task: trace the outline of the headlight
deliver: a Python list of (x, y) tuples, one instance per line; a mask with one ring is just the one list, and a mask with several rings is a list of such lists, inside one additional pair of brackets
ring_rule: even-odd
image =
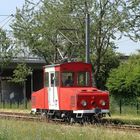
[(81, 103), (83, 107), (87, 106), (87, 102), (84, 100), (82, 100)]
[(107, 103), (103, 100), (100, 101), (100, 102), (102, 106), (105, 106), (106, 104)]

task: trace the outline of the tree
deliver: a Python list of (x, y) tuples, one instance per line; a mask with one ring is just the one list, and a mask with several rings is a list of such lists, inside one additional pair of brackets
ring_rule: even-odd
[(120, 98), (132, 100), (138, 98), (136, 97), (140, 97), (140, 54), (136, 55), (134, 55), (130, 57), (127, 61), (122, 63), (117, 69), (113, 69), (111, 72), (107, 81), (107, 85), (106, 85), (113, 96), (115, 96), (116, 99), (122, 99)]
[(2, 73), (2, 69), (6, 67), (9, 63), (11, 59), (12, 55), (12, 49), (11, 42), (10, 38), (9, 38), (4, 30), (0, 29), (0, 65), (1, 71)]
[(23, 90), (24, 100), (24, 104), (26, 107), (26, 80), (28, 79), (26, 79), (28, 75), (31, 75), (32, 71), (30, 67), (28, 67), (25, 63), (21, 63), (20, 65), (19, 63), (13, 72), (13, 78), (9, 81), (11, 82), (18, 83), (23, 85)]
[(118, 53), (116, 53), (111, 49), (113, 48), (108, 48), (107, 53), (106, 51), (105, 55), (101, 60), (101, 67), (98, 75), (97, 84), (98, 85), (100, 89), (106, 90), (107, 89), (106, 84), (107, 79), (109, 76), (110, 71), (113, 69), (118, 67), (120, 63), (120, 59), (122, 55)]
[(26, 67), (28, 66), (24, 63), (21, 63), (20, 65), (19, 63), (13, 72), (13, 77), (11, 81), (12, 82), (18, 83), (22, 84), (23, 83), (26, 81), (26, 77), (31, 74), (32, 71), (30, 67)]
[(25, 0), (25, 4), (22, 9), (23, 10), (18, 9), (15, 20), (12, 26), (15, 36), (21, 44), (25, 46), (30, 48), (33, 53), (44, 58), (47, 64), (59, 62), (58, 61), (60, 58), (58, 52), (61, 51), (62, 56), (71, 58), (73, 56), (78, 60), (83, 61), (85, 57), (85, 20), (85, 14), (90, 13), (91, 18), (90, 35), (91, 57), (96, 58), (90, 62), (94, 64), (94, 77), (97, 84), (102, 63), (101, 62), (107, 51), (109, 47), (114, 48), (112, 44), (114, 40), (120, 38), (124, 35), (129, 37), (134, 40), (139, 40), (140, 36), (139, 29), (139, 21), (140, 19), (138, 6), (139, 8), (140, 4), (138, 0), (128, 0), (127, 2), (124, 0), (116, 0), (112, 1), (108, 0), (83, 0), (85, 1), (77, 0), (46, 0), (42, 1), (36, 5), (32, 3), (27, 0)]

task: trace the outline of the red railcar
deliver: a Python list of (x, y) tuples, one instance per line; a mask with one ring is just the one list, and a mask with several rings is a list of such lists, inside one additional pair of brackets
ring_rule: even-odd
[(88, 120), (92, 121), (95, 117), (96, 116), (102, 116), (105, 114), (109, 113), (109, 93), (105, 91), (102, 91), (96, 88), (92, 87), (92, 68), (91, 64), (89, 64), (81, 62), (71, 62), (69, 63), (57, 64), (45, 66), (44, 69), (44, 88), (32, 94), (32, 111), (35, 112), (42, 112), (48, 116), (66, 119), (69, 120)]

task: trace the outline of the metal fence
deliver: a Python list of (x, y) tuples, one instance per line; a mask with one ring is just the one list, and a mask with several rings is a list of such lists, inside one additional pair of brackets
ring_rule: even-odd
[(140, 102), (139, 101), (129, 102), (124, 100), (120, 100), (116, 102), (115, 101), (111, 101), (110, 106), (111, 113), (116, 114), (129, 114), (127, 115), (131, 114), (133, 115), (134, 114), (140, 114)]
[[(140, 116), (140, 102), (136, 101), (137, 102), (127, 102), (123, 100), (116, 101), (112, 100), (110, 102), (110, 110), (112, 114), (119, 114), (117, 115), (124, 114), (139, 114)], [(31, 101), (24, 100), (26, 101), (15, 101), (17, 102), (9, 101), (11, 102), (1, 101), (0, 104), (0, 109), (29, 109), (30, 111), (31, 107)]]
[(9, 101), (11, 102), (1, 101), (0, 104), (0, 109), (31, 109), (31, 102), (26, 100), (26, 101), (21, 102), (19, 101), (15, 102)]

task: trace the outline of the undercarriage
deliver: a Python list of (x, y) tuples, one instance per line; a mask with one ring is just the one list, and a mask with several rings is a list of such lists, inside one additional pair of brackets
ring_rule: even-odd
[(59, 120), (57, 119), (70, 123), (95, 123), (100, 122), (102, 118), (106, 116), (106, 114), (111, 115), (108, 113), (103, 113), (99, 112), (93, 113), (73, 113), (73, 111), (68, 111), (62, 110), (64, 111), (60, 110), (62, 111), (54, 110), (38, 109), (36, 109), (36, 112), (31, 111), (33, 112), (31, 113), (39, 114), (43, 116), (48, 118), (49, 119), (56, 120), (54, 119)]

